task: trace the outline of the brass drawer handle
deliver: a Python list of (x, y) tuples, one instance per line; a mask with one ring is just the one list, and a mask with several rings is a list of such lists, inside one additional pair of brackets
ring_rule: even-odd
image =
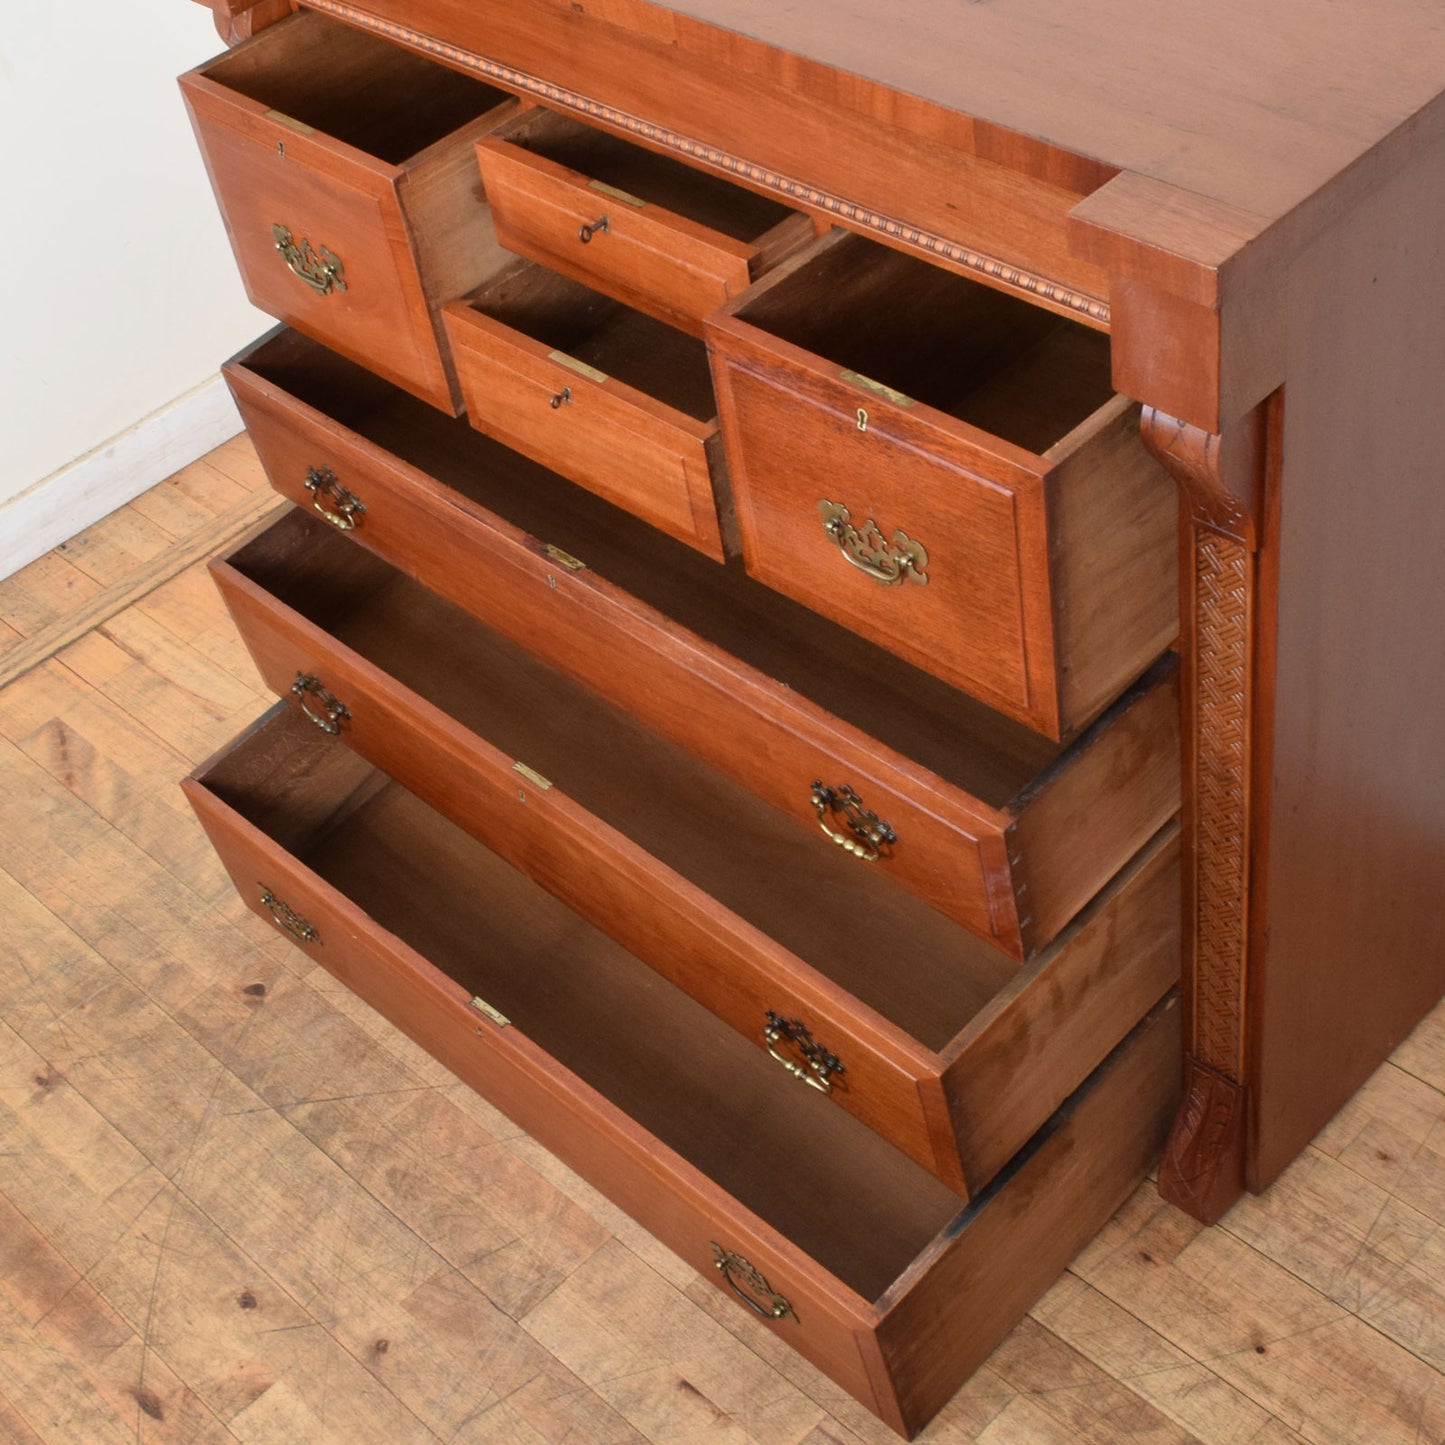
[(341, 259), (324, 245), (314, 248), (308, 237), (296, 244), (290, 229), (276, 222), (271, 228), (276, 249), (294, 275), (320, 296), (324, 296), (335, 290), (347, 290)]
[[(846, 1073), (846, 1067), (838, 1057), (814, 1040), (811, 1032), (801, 1020), (785, 1018), (772, 1010), (768, 1010), (762, 1036), (769, 1054), (796, 1078), (813, 1088), (825, 1093), (832, 1093), (834, 1075)], [(779, 1050), (779, 1046), (795, 1045), (804, 1062), (799, 1062)]]
[(773, 1290), (767, 1280), (741, 1255), (724, 1249), (716, 1241), (710, 1241), (713, 1252), (715, 1266), (723, 1275), (732, 1290), (747, 1307), (764, 1319), (792, 1318), (797, 1323), (797, 1316), (790, 1303), (784, 1296)]
[[(338, 735), (342, 721), (350, 720), (349, 710), (331, 693), (323, 685), (318, 677), (298, 672), (290, 692), (297, 697), (302, 709), (314, 724), (330, 735)], [(320, 712), (314, 711), (308, 701), (308, 696), (314, 696), (321, 708)]]
[[(813, 780), (811, 798), (821, 829), (829, 838), (855, 857), (867, 862), (878, 861), (882, 847), (898, 843), (898, 836), (892, 826), (864, 807), (858, 795), (850, 786), (828, 787), (819, 780)], [(840, 816), (847, 831), (841, 832), (829, 826), (829, 816)]]
[(928, 553), (922, 544), (909, 538), (901, 529), (894, 532), (891, 542), (885, 541), (876, 523), (870, 517), (860, 528), (853, 525), (848, 507), (820, 498), (818, 506), (824, 532), (838, 547), (845, 560), (883, 585), (894, 586), (910, 581), (923, 585), (927, 584)]
[(274, 920), (283, 930), (302, 943), (320, 943), (320, 938), (316, 928), (276, 896), (266, 885), (258, 883), (261, 893), (261, 902), (270, 912)]
[(578, 235), (579, 241), (583, 244), (589, 244), (594, 235), (608, 232), (610, 228), (609, 218), (605, 213), (594, 222), (582, 224), (579, 228)]
[[(346, 531), (354, 530), (367, 509), (357, 495), (341, 484), (330, 467), (308, 467), (304, 486), (311, 495), (314, 510), (339, 529)], [(323, 505), (323, 496), (331, 500), (332, 506)]]

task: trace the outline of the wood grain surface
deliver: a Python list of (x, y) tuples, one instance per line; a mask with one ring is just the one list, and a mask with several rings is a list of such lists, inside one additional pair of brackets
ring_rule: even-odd
[[(309, 962), (236, 899), (173, 782), (265, 705), (261, 687), (201, 566), (180, 573), (0, 691), (0, 904), (8, 937), (0, 968), (0, 1438), (22, 1442), (324, 1442), (752, 1440), (789, 1445), (884, 1445), (897, 1437)], [(1445, 1011), (1435, 1010), (1269, 1190), (1205, 1229), (1162, 1203), (1146, 1184), (920, 1438), (994, 1445), (1195, 1445), (1416, 1445), (1444, 1433)], [(78, 569), (86, 557), (122, 556), (144, 530), (125, 517), (95, 529), (84, 547), (51, 554), (0, 586), (0, 619), (20, 638), (54, 625), (124, 570), (96, 582)], [(240, 441), (131, 505), (178, 539), (264, 484)]]

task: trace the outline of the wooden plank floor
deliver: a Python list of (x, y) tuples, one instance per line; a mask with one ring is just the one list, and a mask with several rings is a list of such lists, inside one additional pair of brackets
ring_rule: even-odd
[[(198, 561), (273, 505), (248, 444), (239, 438), (0, 586), (0, 1370), (0, 1440), (19, 1442), (493, 1442), (889, 1442), (893, 1435), (342, 989), (236, 901), (175, 784), (268, 702)], [(1217, 1228), (1202, 1229), (1142, 1188), (925, 1434), (928, 1441), (1385, 1445), (1445, 1440), (1445, 1012), (1438, 1008), (1265, 1198), (1242, 1201)]]

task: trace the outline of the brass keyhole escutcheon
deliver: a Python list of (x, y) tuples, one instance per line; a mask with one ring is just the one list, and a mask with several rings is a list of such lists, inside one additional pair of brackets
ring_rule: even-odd
[[(346, 531), (355, 529), (366, 509), (358, 496), (339, 483), (334, 472), (328, 467), (308, 467), (304, 485), (312, 497), (314, 510), (337, 528)], [(323, 498), (329, 499), (330, 505), (323, 505)]]
[[(798, 1080), (823, 1093), (832, 1093), (834, 1076), (846, 1073), (846, 1067), (837, 1056), (815, 1040), (807, 1026), (799, 1019), (785, 1017), (772, 1010), (767, 1010), (762, 1037), (769, 1054)], [(783, 1049), (795, 1049), (798, 1057), (791, 1057)]]
[[(828, 787), (820, 780), (813, 780), (811, 798), (821, 831), (851, 855), (865, 862), (875, 862), (882, 856), (881, 849), (898, 843), (898, 836), (892, 826), (872, 811), (865, 808), (858, 794), (849, 786)], [(829, 825), (834, 818), (842, 823), (842, 830)]]
[(867, 409), (860, 407), (856, 410), (857, 423), (857, 427), (860, 432), (866, 432), (869, 420)]
[(301, 943), (317, 943), (321, 941), (315, 927), (274, 894), (265, 884), (258, 883), (261, 893), (261, 902), (268, 910), (279, 927)]
[[(323, 685), (318, 677), (298, 672), (291, 690), (308, 718), (323, 731), (333, 736), (339, 734), (341, 723), (350, 719), (349, 710)], [(314, 710), (309, 699), (314, 699), (321, 711)]]

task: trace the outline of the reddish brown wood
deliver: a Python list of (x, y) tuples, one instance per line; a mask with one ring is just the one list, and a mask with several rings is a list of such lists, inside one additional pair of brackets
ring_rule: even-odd
[[(414, 58), (398, 65), (394, 49), (315, 14), (302, 14), (262, 32), (245, 46), (182, 77), (181, 84), (249, 296), (255, 304), (454, 414), (461, 407), (433, 313), (439, 303), (476, 286), (501, 261), (476, 186), (433, 185), (432, 174), (469, 159), (474, 141), (515, 108), (498, 93), (480, 85), (458, 91), (452, 73)], [(417, 151), (387, 159), (364, 148), (369, 135), (382, 139), (376, 120), (426, 86), (428, 69), (437, 77), (431, 109), (412, 119)], [(280, 250), (275, 226), (284, 227), (294, 245), (340, 261), (338, 284), (317, 290), (293, 270)], [(429, 295), (432, 272), (447, 278), (446, 295)], [(344, 135), (326, 133), (329, 121)]]
[[(978, 1363), (1135, 1183), (1155, 1146), (1178, 1051), (1171, 1010), (1163, 1008), (1118, 1049), (987, 1197), (960, 1214), (956, 1198), (820, 1098), (801, 1112), (789, 1081), (739, 1041), (701, 1039), (686, 1053), (674, 1046), (692, 1007), (679, 994), (642, 988), (636, 961), (573, 919), (539, 889), (286, 709), (187, 780), (186, 792), (247, 902), (266, 918), (256, 878), (317, 934), (301, 947), (725, 1290), (713, 1246), (737, 1254), (734, 1277), (749, 1285), (748, 1267), (789, 1307), (769, 1327), (897, 1429), (915, 1429)], [(483, 987), (500, 989), (518, 1016), (502, 1026), (468, 1002)], [(600, 990), (568, 999), (546, 975), (582, 967)], [(450, 975), (474, 960), (484, 937), (482, 974)], [(644, 1111), (666, 1138), (636, 1121)], [(634, 1080), (650, 1102), (639, 1111)]]
[[(1013, 825), (1058, 792), (1071, 797), (1051, 844), (1055, 857), (1068, 857), (1067, 884), (1056, 892), (1041, 870), (1032, 882), (1053, 899), (1052, 921), (1060, 927), (1177, 808), (1174, 777), (1154, 763), (1172, 757), (1176, 743), (1171, 709), (1157, 707), (1166, 675), (1123, 702), (1065, 754), (1051, 748), (1020, 769), (992, 805), (823, 709), (767, 673), (728, 653), (587, 570), (571, 571), (548, 556), (543, 544), (288, 396), (281, 388), (235, 365), (228, 371), (268, 472), (286, 494), (304, 504), (307, 467), (328, 466), (364, 499), (368, 509), (356, 537), (460, 605), (783, 810), (822, 848), (812, 784), (850, 785), (898, 834), (878, 870), (1018, 958), (1025, 950), (1014, 886), (1020, 863), (1006, 836)], [(942, 763), (999, 746), (990, 735), (998, 723), (980, 709), (981, 736), (967, 738), (968, 715), (950, 696), (949, 744), (938, 752)], [(672, 558), (640, 573), (673, 576), (669, 607), (688, 604), (688, 589), (728, 581), (701, 559), (684, 572)], [(1118, 748), (1093, 797), (1075, 795), (1068, 785), (1073, 764), (1117, 735)], [(846, 648), (827, 667), (838, 695), (866, 703), (880, 685), (869, 662), (850, 678)], [(762, 649), (766, 630), (789, 616), (770, 602), (748, 628), (748, 640)], [(784, 654), (811, 652), (817, 644), (785, 633)], [(1027, 946), (1037, 949), (1049, 941), (1041, 919)], [(657, 546), (643, 536), (629, 536), (629, 551)], [(482, 452), (463, 472), (499, 463)], [(728, 608), (731, 591), (711, 605)]]
[(535, 108), (478, 144), (477, 155), (501, 239), (508, 248), (700, 336), (704, 317), (781, 258), (778, 232), (801, 243), (812, 233), (809, 227), (784, 227), (788, 212), (746, 191), (732, 188), (675, 160), (659, 156), (554, 112)]
[(1186, 639), (1183, 711), (1185, 853), (1185, 1094), (1159, 1176), (1163, 1195), (1200, 1218), (1218, 1218), (1243, 1188), (1247, 1078), (1247, 997), (1252, 931), (1259, 904), (1255, 859), (1257, 830), (1256, 773), (1267, 772), (1267, 758), (1253, 749), (1261, 686), (1257, 657), (1259, 568), (1262, 511), (1269, 478), (1268, 409), (1262, 407), (1224, 439), (1147, 408), (1141, 426), (1145, 442), (1180, 484), (1185, 522), (1181, 542)]
[[(597, 309), (597, 295), (577, 287), (578, 340), (587, 346), (587, 359), (525, 332), (487, 313), (504, 308), (499, 293), (526, 287), (525, 274), (506, 273), (476, 298), (449, 306), (444, 315), (468, 416), (474, 426), (720, 561), (725, 554), (711, 472), (712, 457), (717, 456), (720, 489), (726, 487), (721, 449), (712, 445), (718, 433), (701, 344), (692, 340), (696, 356), (677, 355), (690, 340), (680, 335), (638, 334), (625, 315), (610, 315), (612, 338), (590, 328), (590, 317)], [(634, 368), (648, 376), (660, 358), (636, 353), (649, 346), (694, 367), (702, 376), (708, 415), (699, 419), (627, 382), (625, 375)]]
[[(1170, 552), (1176, 517), (1167, 486), (1124, 421), (1111, 391), (1102, 339), (1036, 310), (849, 236), (834, 235), (786, 264), (707, 324), (745, 558), (752, 574), (1055, 739), (1075, 733), (1169, 644), (1177, 624)], [(897, 581), (886, 585), (848, 553), (834, 513), (839, 506), (870, 557)], [(1058, 608), (1053, 577), (1070, 557), (1068, 611)], [(1087, 505), (1059, 507), (1064, 490), (1088, 490)], [(923, 565), (906, 549), (923, 547)]]

